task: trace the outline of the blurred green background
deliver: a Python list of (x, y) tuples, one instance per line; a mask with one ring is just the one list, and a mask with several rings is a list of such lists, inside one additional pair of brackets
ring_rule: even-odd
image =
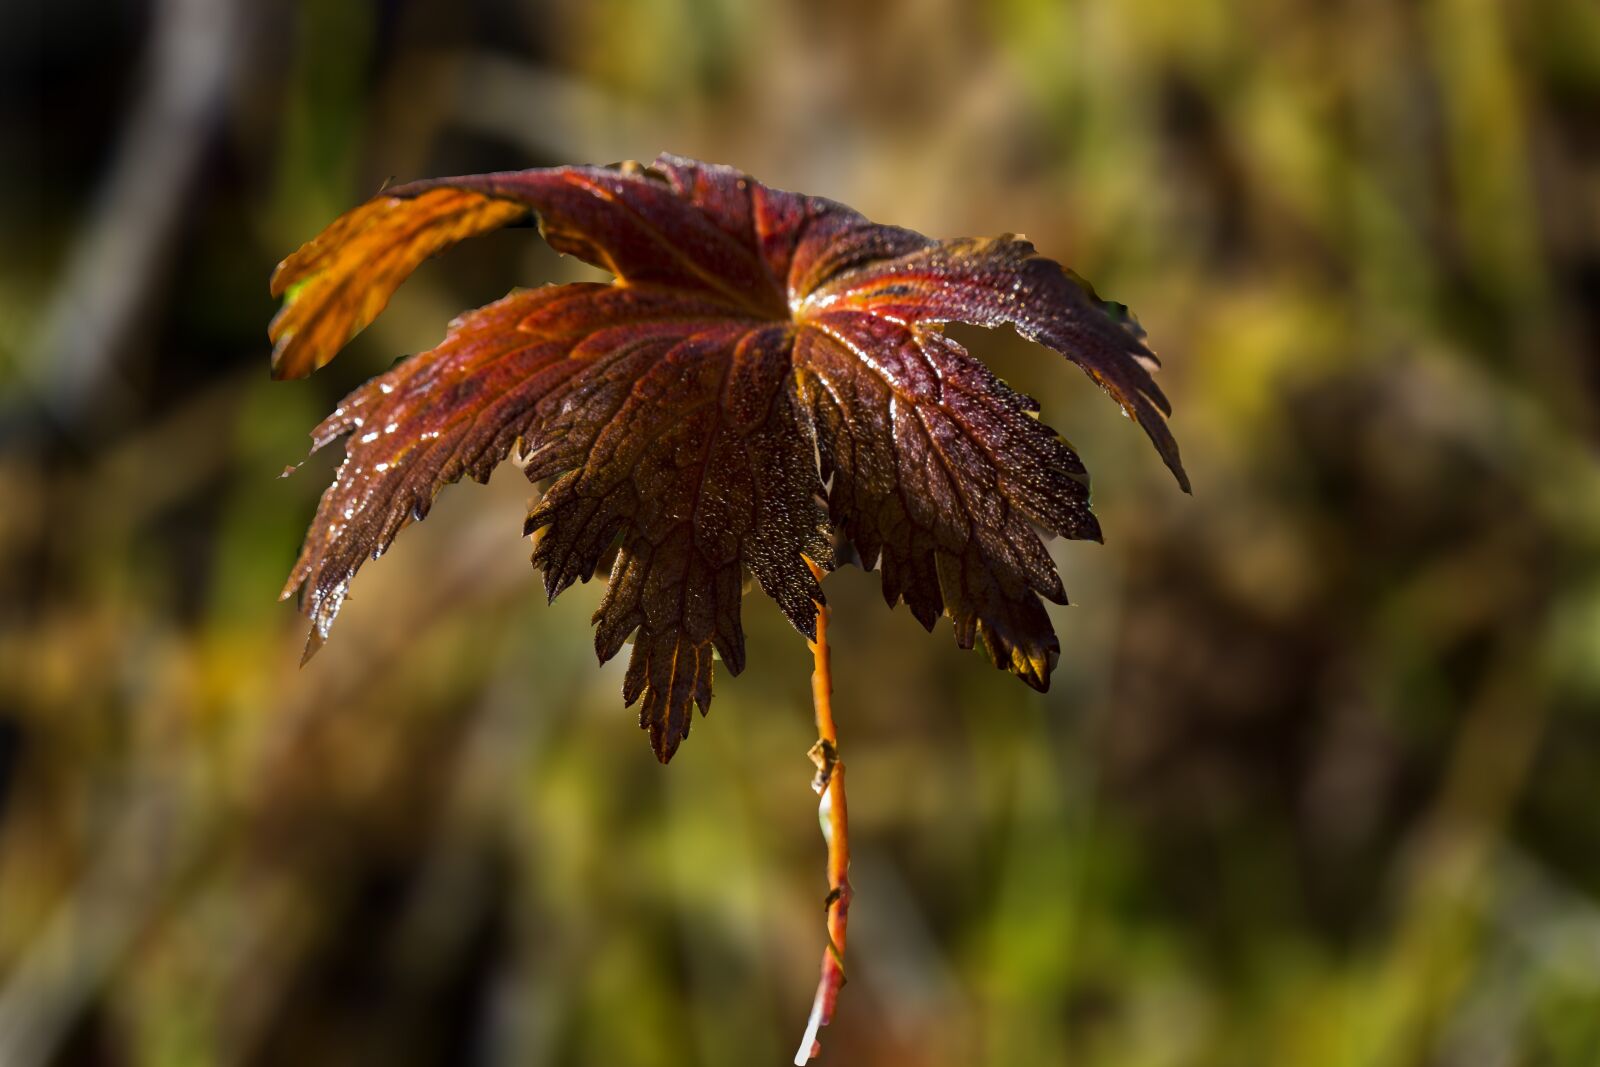
[(334, 456), (280, 481), (321, 413), (397, 355), (432, 347), (450, 315), (524, 285), (589, 275), (521, 230), (490, 235), (426, 265), (344, 358), (306, 382), (267, 381), (272, 264), (389, 179), (686, 153), (940, 236), (1020, 231), (1136, 310), (1161, 356), (1195, 496), (1180, 495), (1137, 430), (1065, 362), (1006, 335), (962, 334), (1074, 441), (1093, 473), (1107, 545), (1054, 542), (1075, 606), (1053, 611), (1065, 652), (1045, 697), (882, 606), (874, 577), (850, 568), (831, 577), (838, 707), (856, 820), (851, 975), (823, 1062), (840, 1065), (1595, 1067), (1600, 1057), (1600, 7), (1591, 0), (796, 1), (686, 0), (19, 0), (0, 12), (0, 776), (0, 1064), (777, 1065), (792, 1056), (815, 983), (825, 885), (806, 750), (813, 739), (806, 646), (757, 591), (746, 604), (750, 665), (664, 769), (619, 701), (623, 657), (597, 671), (587, 622), (600, 590), (591, 583), (546, 606), (516, 533), (531, 489), (514, 471), (445, 492), (434, 514), (361, 575), (328, 649), (301, 670), (302, 620), (275, 599)]

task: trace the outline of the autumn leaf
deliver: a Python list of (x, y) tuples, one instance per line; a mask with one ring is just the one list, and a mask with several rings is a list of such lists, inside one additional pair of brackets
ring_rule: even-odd
[(1060, 648), (1040, 598), (1065, 603), (1063, 585), (1037, 531), (1099, 540), (1083, 464), (1062, 439), (1036, 418), (1037, 407), (941, 331), (946, 322), (1009, 327), (1072, 360), (1140, 423), (1183, 488), (1189, 487), (1165, 418), (1171, 409), (1150, 375), (1157, 362), (1127, 317), (1111, 314), (1088, 286), (1017, 237), (939, 241), (869, 220), (831, 200), (773, 190), (731, 169), (664, 155), (650, 166), (564, 167), (426, 181), (392, 188), (347, 214), (278, 267), (272, 289), (287, 301), (272, 326), (274, 376), (301, 377), (328, 362), (422, 260), (465, 237), (533, 218), (551, 246), (609, 270), (616, 280), (521, 290), (455, 320), (439, 347), (402, 362), (352, 393), (313, 433), (317, 449), (348, 435), (345, 460), (323, 499), (287, 586), (313, 624), (307, 655), (324, 641), (359, 566), (384, 551), (402, 527), (425, 516), (440, 488), (466, 475), (482, 481), (516, 449), (530, 480), (549, 484), (525, 523), (550, 598), (609, 562), (610, 581), (595, 619), (597, 656), (606, 662), (635, 636), (623, 690), (664, 763), (711, 700), (713, 649), (736, 675), (744, 666), (740, 594), (748, 571), (800, 632), (812, 638), (822, 592), (806, 561), (830, 569), (832, 534), (842, 531), (864, 568), (878, 567), (887, 603), (902, 601), (927, 629), (948, 614), (962, 648), (981, 643), (993, 662), (1043, 691)]

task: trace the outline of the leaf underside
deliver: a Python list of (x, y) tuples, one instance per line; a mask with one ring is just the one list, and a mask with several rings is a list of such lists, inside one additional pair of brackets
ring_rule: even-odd
[(425, 516), (440, 488), (466, 475), (483, 482), (516, 449), (530, 481), (549, 484), (525, 521), (549, 597), (609, 566), (608, 588), (593, 621), (602, 663), (635, 638), (623, 690), (664, 763), (711, 700), (713, 649), (736, 675), (745, 665), (739, 601), (747, 572), (809, 638), (823, 595), (805, 560), (830, 570), (832, 534), (842, 531), (864, 568), (878, 567), (887, 603), (903, 601), (927, 629), (948, 614), (962, 648), (981, 643), (993, 662), (1043, 691), (1060, 649), (1040, 598), (1065, 604), (1065, 592), (1037, 531), (1098, 541), (1083, 464), (1063, 440), (1035, 417), (1038, 408), (942, 332), (945, 322), (1010, 327), (1077, 363), (1143, 427), (1185, 491), (1187, 480), (1165, 420), (1170, 407), (1150, 376), (1156, 361), (1133, 327), (1107, 313), (1091, 289), (1019, 238), (938, 241), (868, 220), (837, 202), (770, 189), (734, 170), (663, 155), (652, 166), (566, 167), (425, 181), (390, 189), (345, 215), (280, 265), (271, 285), (287, 302), (271, 326), (275, 377), (302, 377), (328, 362), (422, 260), (465, 237), (533, 218), (551, 246), (609, 270), (616, 280), (522, 290), (454, 320), (439, 347), (399, 363), (350, 394), (312, 434), (317, 449), (346, 436), (346, 457), (319, 508), (286, 587), (313, 624), (306, 655), (321, 645), (361, 563), (382, 554), (402, 527)]

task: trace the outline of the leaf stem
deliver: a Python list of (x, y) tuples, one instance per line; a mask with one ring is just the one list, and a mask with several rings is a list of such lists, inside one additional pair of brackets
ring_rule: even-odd
[[(801, 1067), (820, 1053), (819, 1029), (831, 1023), (839, 992), (845, 982), (844, 961), (848, 912), (853, 892), (848, 879), (849, 857), (848, 817), (844, 775), (845, 768), (840, 756), (831, 700), (832, 688), (830, 654), (827, 632), (831, 612), (825, 603), (817, 602), (816, 641), (809, 642), (814, 658), (812, 690), (819, 739), (808, 754), (817, 768), (811, 787), (820, 797), (818, 815), (823, 837), (828, 849), (827, 870), (829, 891), (825, 899), (828, 939), (821, 966), (821, 973), (807, 1026), (793, 1063)], [(825, 575), (813, 561), (805, 560), (819, 583)]]

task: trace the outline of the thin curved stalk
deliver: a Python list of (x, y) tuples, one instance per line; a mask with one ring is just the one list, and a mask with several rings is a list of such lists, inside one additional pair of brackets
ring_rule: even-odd
[[(815, 641), (809, 643), (814, 655), (812, 690), (819, 739), (808, 753), (817, 768), (811, 787), (819, 796), (819, 822), (828, 851), (827, 868), (829, 891), (825, 899), (828, 941), (822, 960), (820, 977), (805, 1033), (793, 1061), (799, 1067), (820, 1053), (819, 1029), (831, 1023), (839, 992), (846, 980), (843, 962), (852, 889), (848, 879), (849, 857), (848, 817), (845, 787), (845, 768), (840, 756), (831, 702), (832, 682), (827, 630), (831, 613), (827, 605), (819, 602)], [(820, 583), (824, 574), (809, 558), (806, 562)]]

